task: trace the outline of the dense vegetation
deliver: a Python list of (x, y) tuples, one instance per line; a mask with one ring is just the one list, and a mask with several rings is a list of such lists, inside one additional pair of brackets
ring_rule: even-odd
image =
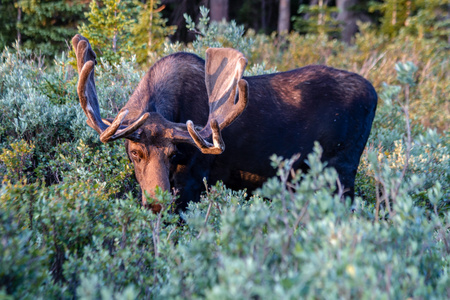
[[(307, 174), (298, 173), (288, 180), (293, 158), (272, 157), (272, 163), (279, 173), (247, 200), (246, 191), (230, 191), (220, 183), (207, 187), (200, 203), (191, 203), (187, 212), (179, 216), (169, 213), (170, 204), (177, 197), (161, 190), (156, 198), (164, 204), (164, 212), (156, 216), (141, 206), (132, 167), (120, 142), (103, 145), (99, 143), (97, 134), (87, 126), (76, 95), (77, 76), (68, 54), (59, 54), (53, 62), (43, 62), (41, 57), (19, 46), (2, 50), (0, 65), (0, 171), (2, 179), (0, 194), (0, 297), (7, 299), (53, 298), (116, 299), (154, 298), (269, 299), (350, 299), (448, 299), (450, 295), (450, 223), (449, 82), (448, 43), (437, 37), (420, 37), (404, 30), (393, 39), (364, 24), (351, 46), (329, 37), (324, 33), (304, 35), (292, 33), (281, 41), (274, 36), (259, 35), (234, 24), (210, 23), (204, 10), (199, 25), (187, 18), (188, 27), (201, 33), (189, 46), (167, 43), (159, 49), (163, 55), (178, 50), (191, 51), (203, 56), (207, 46), (231, 46), (239, 49), (249, 58), (248, 74), (259, 74), (275, 69), (280, 71), (315, 63), (325, 64), (359, 73), (371, 81), (379, 94), (379, 107), (367, 148), (362, 158), (357, 179), (357, 196), (353, 212), (338, 198), (341, 192), (336, 173), (320, 161), (320, 144), (308, 158), (311, 169)], [(144, 74), (134, 59), (122, 59), (112, 63), (103, 58), (96, 72), (97, 88), (103, 116), (113, 116), (119, 110)]]

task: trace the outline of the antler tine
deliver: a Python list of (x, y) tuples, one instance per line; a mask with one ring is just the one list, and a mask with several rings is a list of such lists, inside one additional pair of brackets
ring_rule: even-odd
[[(186, 123), (188, 131), (195, 145), (205, 154), (220, 154), (226, 149), (221, 134), (221, 130), (227, 127), (238, 117), (242, 114), (248, 103), (248, 82), (242, 79), (243, 72), (247, 64), (247, 59), (237, 50), (226, 48), (209, 48), (206, 53), (206, 85), (209, 98), (210, 114), (206, 126), (199, 132), (194, 128), (194, 124), (190, 121)], [(239, 100), (235, 104), (236, 95), (237, 91), (239, 95)], [(206, 140), (212, 135), (212, 144)]]
[(111, 124), (100, 136), (100, 140), (104, 143), (109, 141), (113, 141), (124, 137), (138, 139), (140, 135), (136, 131), (146, 120), (149, 116), (148, 112), (144, 114), (137, 120), (130, 125), (122, 129), (117, 129), (120, 127), (123, 120), (128, 113), (128, 109), (122, 109)]
[(105, 143), (111, 141), (124, 137), (133, 138), (139, 138), (139, 135), (135, 132), (145, 121), (149, 115), (147, 112), (129, 126), (120, 128), (123, 120), (128, 113), (128, 109), (122, 109), (118, 114), (110, 126), (104, 123), (100, 115), (100, 111), (97, 96), (93, 71), (96, 63), (96, 56), (87, 39), (78, 34), (73, 37), (72, 42), (77, 59), (77, 67), (79, 74), (79, 79), (77, 88), (77, 92), (79, 97), (81, 106), (88, 119), (87, 124), (100, 134), (100, 140)]
[(213, 138), (213, 144), (209, 143), (206, 139), (202, 137), (198, 131), (196, 130), (194, 125), (192, 121), (188, 120), (186, 124), (188, 129), (188, 131), (194, 142), (197, 147), (205, 154), (221, 154), (225, 149), (225, 145), (222, 138), (220, 129), (217, 120), (213, 119), (210, 124), (212, 132)]

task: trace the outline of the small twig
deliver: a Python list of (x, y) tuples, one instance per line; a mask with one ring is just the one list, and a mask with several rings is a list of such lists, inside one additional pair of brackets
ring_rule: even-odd
[(409, 115), (409, 85), (406, 85), (405, 90), (405, 104), (401, 106), (403, 111), (405, 115), (405, 120), (406, 124), (405, 124), (407, 135), (406, 147), (405, 158), (405, 162), (401, 175), (393, 193), (393, 200), (395, 199), (398, 194), (402, 181), (406, 174), (406, 172), (409, 166), (409, 163), (412, 145), (411, 128), (410, 120)]
[(213, 201), (210, 200), (210, 201), (207, 212), (204, 223), (204, 226), (200, 231), (196, 238), (199, 239), (207, 225), (207, 223), (210, 213), (213, 202)]
[(347, 189), (343, 186), (339, 178), (338, 178), (336, 182), (337, 184), (338, 192), (338, 196), (341, 202), (343, 202), (345, 200), (344, 196), (345, 192), (349, 191), (350, 189), (347, 188)]
[(220, 215), (222, 214), (222, 212), (220, 206), (216, 201), (215, 204), (215, 205)]
[(210, 200), (210, 201), (207, 212), (204, 223), (205, 227), (207, 224), (207, 223), (210, 213), (213, 202), (213, 201)]
[(205, 35), (196, 29), (195, 28), (193, 29), (188, 30), (193, 33), (201, 36), (204, 37)]
[(379, 183), (377, 183), (375, 184), (376, 194), (376, 205), (375, 218), (375, 222), (378, 222), (379, 220), (379, 213), (381, 201), (379, 194)]
[(450, 227), (450, 224), (445, 226), (442, 223), (439, 217), (439, 214), (437, 209), (437, 205), (433, 205), (433, 209), (437, 219), (439, 222), (439, 234), (440, 234), (444, 244), (446, 252), (449, 254), (450, 254), (450, 246), (446, 236), (447, 231)]
[(310, 201), (308, 200), (302, 209), (299, 216), (297, 218), (294, 224), (292, 231), (293, 233), (298, 228), (299, 224), (303, 218), (306, 214)]
[(289, 175), (292, 169), (295, 162), (300, 158), (300, 154), (296, 154), (288, 161), (288, 165), (286, 167), (287, 172), (281, 172), (280, 177), (281, 183), (282, 181), (283, 188), (281, 192), (281, 196), (283, 211), (282, 219), (286, 229), (286, 233), (288, 234), (288, 239), (283, 246), (283, 260), (288, 257), (287, 253), (293, 232), (289, 225), (287, 204), (286, 201), (286, 190), (287, 188), (291, 198), (292, 198), (293, 194), (289, 188), (287, 182), (288, 184)]
[(124, 223), (123, 221), (122, 228), (122, 233), (121, 248), (124, 249), (126, 245), (127, 236), (126, 235), (128, 227), (128, 224), (130, 220), (129, 216), (128, 219), (127, 217)]
[[(204, 177), (203, 182), (205, 186), (205, 190), (207, 197), (208, 198), (210, 202), (208, 206), (207, 212), (205, 217), (204, 226), (200, 231), (197, 236), (196, 238), (199, 239), (202, 234), (204, 230), (204, 228), (206, 228), (207, 223), (211, 210), (212, 206), (214, 201), (212, 201), (210, 195), (206, 178), (205, 179)], [(220, 212), (220, 207), (219, 209), (217, 202), (216, 205)]]
[(155, 253), (155, 257), (159, 257), (159, 253), (158, 248), (160, 241), (160, 229), (161, 219), (165, 208), (166, 207), (162, 206), (157, 218), (156, 225), (152, 226), (153, 235), (154, 249)]
[(167, 237), (166, 241), (169, 241), (172, 234), (176, 229), (176, 227), (172, 228), (172, 229), (169, 233)]
[[(385, 280), (387, 292), (388, 296), (389, 295), (391, 288), (392, 269), (393, 268), (389, 265), (386, 265), (385, 268), (386, 273)], [(389, 298), (390, 300), (390, 297)]]

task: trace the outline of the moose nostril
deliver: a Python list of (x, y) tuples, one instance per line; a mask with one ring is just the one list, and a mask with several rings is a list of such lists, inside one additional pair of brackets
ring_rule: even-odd
[(158, 203), (153, 203), (150, 205), (150, 209), (151, 209), (153, 213), (157, 214), (161, 212), (162, 208), (162, 205)]
[[(146, 191), (145, 191), (142, 196), (142, 205), (147, 208), (152, 210), (152, 212), (156, 214), (160, 212), (162, 209), (162, 205), (157, 202), (153, 200), (154, 196), (154, 192), (150, 193)], [(147, 202), (150, 201), (152, 202)]]

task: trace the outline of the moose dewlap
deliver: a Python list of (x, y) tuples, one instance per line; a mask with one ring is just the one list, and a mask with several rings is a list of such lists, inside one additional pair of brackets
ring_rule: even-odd
[[(290, 71), (259, 76), (242, 77), (248, 60), (237, 50), (226, 48), (211, 48), (206, 51), (206, 61), (190, 53), (177, 53), (164, 57), (153, 65), (141, 81), (129, 100), (113, 120), (101, 119), (94, 78), (96, 56), (87, 39), (77, 34), (72, 40), (74, 50), (76, 54), (79, 77), (77, 92), (89, 126), (96, 130), (104, 143), (121, 138), (125, 139), (126, 150), (135, 167), (135, 173), (142, 190), (152, 195), (157, 186), (165, 190), (175, 188), (180, 192), (176, 208), (184, 209), (189, 201), (198, 200), (203, 189), (203, 177), (211, 183), (221, 180), (232, 189), (246, 188), (251, 191), (260, 186), (267, 178), (275, 175), (275, 170), (271, 167), (269, 157), (274, 154), (288, 158), (298, 153), (302, 155), (293, 168), (307, 170), (304, 160), (312, 150), (315, 141), (319, 142), (323, 149), (322, 159), (337, 170), (340, 181), (349, 197), (353, 198), (355, 177), (360, 158), (368, 138), (374, 117), (377, 103), (377, 95), (372, 85), (362, 77), (356, 74), (320, 65), (308, 66)], [(157, 203), (148, 204), (156, 212), (161, 208)], [(147, 204), (143, 193), (143, 203)]]

